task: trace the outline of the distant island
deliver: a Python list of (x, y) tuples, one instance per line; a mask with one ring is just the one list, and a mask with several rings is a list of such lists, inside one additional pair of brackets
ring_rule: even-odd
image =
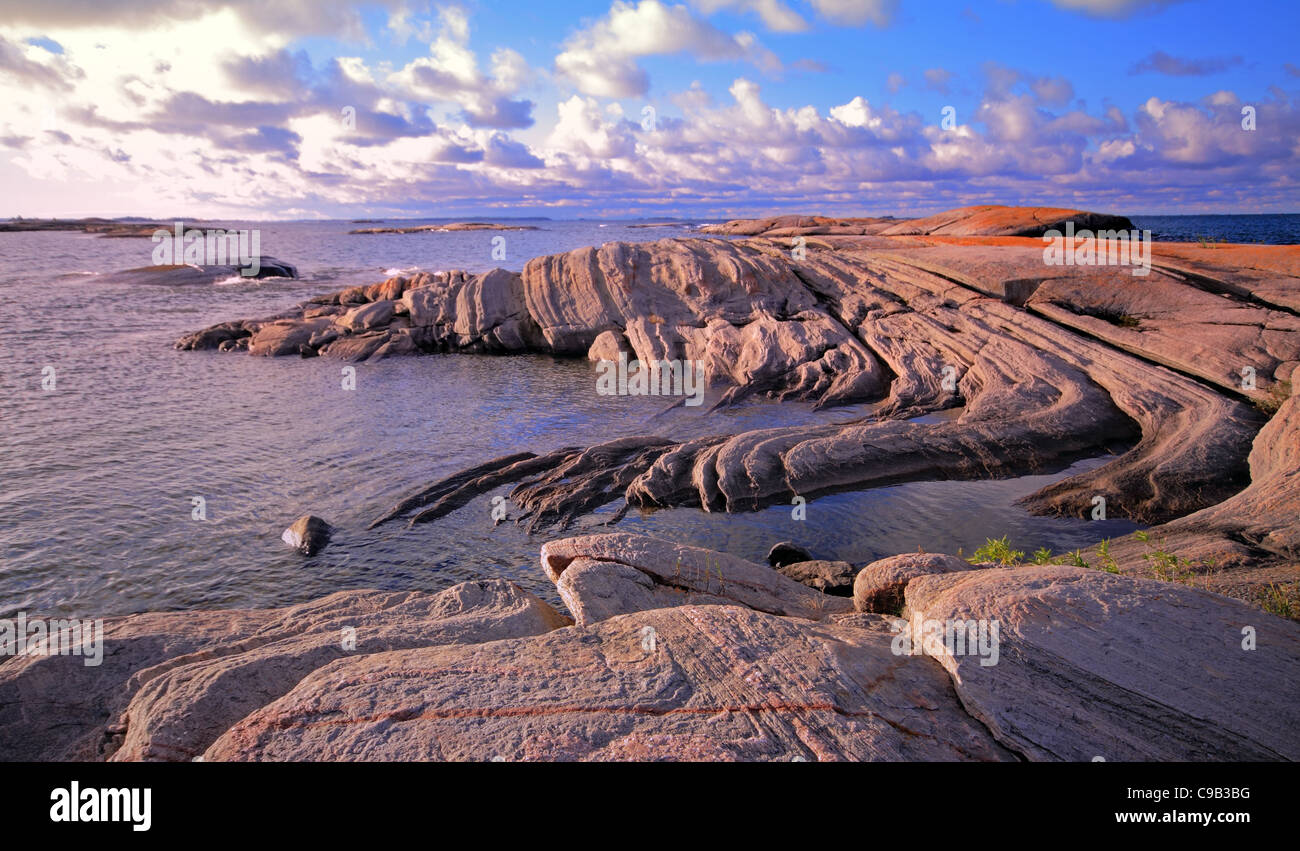
[(155, 222), (123, 221), (100, 218), (66, 219), (26, 219), (18, 217), (8, 221), (0, 221), (0, 232), (61, 231), (80, 231), (108, 237), (150, 237), (158, 229), (169, 229), (172, 225)]
[(505, 225), (493, 223), (469, 222), (459, 223), (422, 225), (407, 227), (364, 228), (351, 230), (348, 234), (372, 234), (395, 233), (404, 234), (426, 232), (442, 232), (487, 230), (510, 231), (539, 230), (535, 227), (519, 225)]

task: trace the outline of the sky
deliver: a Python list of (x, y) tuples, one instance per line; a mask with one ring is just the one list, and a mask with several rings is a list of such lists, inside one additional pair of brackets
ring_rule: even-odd
[(1300, 212), (1300, 3), (1290, 0), (595, 0), (468, 2), (298, 0), (0, 0), (0, 216), (120, 216), (263, 219), (532, 216), (614, 218), (661, 216), (710, 219), (776, 214), (919, 215), (971, 204), (1043, 204), (1125, 214)]

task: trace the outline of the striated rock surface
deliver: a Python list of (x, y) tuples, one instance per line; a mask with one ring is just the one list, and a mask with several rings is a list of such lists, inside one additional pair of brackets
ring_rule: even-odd
[(944, 672), (927, 660), (892, 654), (888, 626), (876, 616), (849, 614), (819, 623), (801, 622), (732, 605), (682, 606), (613, 617), (586, 629), (566, 628), (536, 638), (380, 654), (333, 663), (301, 681), (294, 690), (232, 727), (205, 751), (207, 760), (498, 760), (779, 761), (1015, 759), (963, 711)]
[(1300, 707), (1294, 699), (1300, 688), (1300, 624), (1269, 615), (1238, 601), (1171, 583), (1137, 579), (1074, 567), (1036, 566), (925, 576), (911, 580), (906, 589), (907, 616), (938, 622), (980, 620), (998, 623), (998, 663), (985, 666), (977, 655), (952, 653), (937, 641), (931, 654), (949, 671), (964, 706), (987, 726), (1002, 744), (1032, 760), (1109, 761), (1300, 760)]
[(710, 550), (667, 542), (646, 536), (614, 533), (579, 537), (550, 542), (541, 547), (542, 568), (557, 587), (562, 599), (580, 627), (617, 615), (683, 604), (742, 604), (751, 609), (774, 614), (817, 619), (831, 613), (852, 611), (850, 601), (821, 593), (766, 566)]
[(374, 591), (340, 592), (311, 603), (278, 610), (165, 613), (130, 616), (105, 622), (103, 665), (86, 667), (79, 656), (22, 656), (0, 661), (0, 751), (7, 759), (58, 760), (142, 759), (187, 760), (196, 756), (222, 732), (247, 713), (288, 691), (299, 679), (327, 662), (344, 656), (443, 643), (478, 642), (540, 633), (571, 622), (540, 600), (504, 580), (464, 583), (437, 594)]
[[(110, 621), (102, 667), (83, 667), (79, 657), (24, 656), (0, 661), (0, 749), (14, 759), (220, 760), (1091, 760), (1295, 759), (1300, 756), (1300, 718), (1292, 696), (1300, 684), (1300, 626), (1226, 598), (1177, 585), (1067, 567), (982, 568), (914, 576), (906, 583), (907, 623), (881, 614), (849, 612), (850, 600), (821, 594), (766, 567), (723, 554), (640, 536), (609, 534), (550, 541), (541, 561), (580, 621), (575, 624), (506, 581), (467, 582), (438, 594), (351, 591), (281, 610), (140, 615)], [(980, 646), (908, 641), (913, 623), (985, 623)]]
[[(1293, 589), (1300, 575), (1300, 396), (1288, 398), (1257, 436), (1249, 456), (1251, 484), (1240, 492), (1215, 505), (1144, 532), (1145, 541), (1133, 536), (1108, 543), (1106, 555), (1113, 569), (1125, 573), (1173, 579), (1262, 604), (1270, 596)], [(1104, 564), (1103, 555), (1094, 547), (1084, 555), (1091, 564)]]

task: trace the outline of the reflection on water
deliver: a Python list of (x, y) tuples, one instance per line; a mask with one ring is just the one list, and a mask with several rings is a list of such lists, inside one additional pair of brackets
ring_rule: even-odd
[[(813, 413), (810, 406), (756, 401), (722, 412), (678, 408), (661, 416), (665, 399), (598, 396), (590, 363), (544, 357), (428, 356), (357, 365), (356, 391), (342, 389), (339, 361), (173, 351), (172, 342), (182, 333), (229, 318), (272, 314), (317, 292), (380, 279), (390, 268), (490, 268), (489, 234), (346, 236), (347, 223), (263, 226), (263, 251), (300, 266), (305, 279), (207, 287), (168, 287), (96, 282), (97, 275), (148, 263), (149, 240), (104, 240), (79, 234), (0, 234), (0, 425), (0, 618), (18, 611), (95, 617), (148, 610), (283, 605), (350, 588), (438, 590), (467, 579), (504, 576), (554, 602), (557, 597), (536, 563), (543, 536), (530, 537), (512, 523), (492, 524), (490, 495), (437, 522), (412, 528), (396, 522), (367, 533), (364, 526), (401, 497), (447, 474), (508, 452), (584, 445), (635, 432), (682, 437), (862, 416), (865, 407)], [(1066, 473), (1004, 481), (919, 483), (813, 499), (805, 521), (793, 521), (784, 505), (744, 515), (713, 515), (687, 508), (629, 517), (618, 526), (761, 559), (775, 540), (794, 538), (820, 556), (860, 562), (896, 552), (972, 550), (987, 538), (1009, 533), (1019, 548), (1071, 549), (1132, 529), (1132, 524), (1030, 517), (1013, 501)], [(663, 230), (550, 222), (536, 232), (506, 233), (514, 269), (529, 256), (608, 240), (662, 238)], [(309, 560), (296, 555), (278, 539), (283, 528), (304, 512), (319, 514), (339, 528), (331, 547)], [(41, 390), (42, 369), (54, 367), (55, 390)], [(195, 496), (205, 499), (206, 521), (191, 519)]]

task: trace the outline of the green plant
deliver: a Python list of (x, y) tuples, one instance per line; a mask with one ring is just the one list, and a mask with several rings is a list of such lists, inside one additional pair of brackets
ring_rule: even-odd
[(969, 559), (972, 563), (987, 562), (995, 562), (1005, 566), (1013, 566), (1019, 564), (1026, 554), (1022, 551), (1013, 549), (1009, 543), (1008, 536), (1004, 535), (999, 539), (988, 538), (983, 546), (979, 547)]
[(1081, 550), (1076, 550), (1062, 557), (1063, 561), (1062, 563), (1074, 566), (1086, 568), (1092, 567), (1082, 556)]
[(1054, 563), (1051, 550), (1046, 547), (1041, 547), (1034, 552), (1032, 557), (1033, 563), (1038, 565)]
[(1151, 551), (1142, 556), (1151, 566), (1156, 578), (1166, 581), (1188, 582), (1194, 574), (1192, 570), (1190, 561), (1164, 549), (1163, 541), (1159, 548), (1155, 548), (1148, 544)]
[(1298, 586), (1293, 586), (1288, 590), (1284, 586), (1280, 587), (1271, 582), (1264, 592), (1264, 598), (1261, 605), (1265, 611), (1281, 617), (1294, 619), (1298, 616), (1297, 607), (1291, 600)]
[(1101, 569), (1107, 572), (1116, 574), (1120, 573), (1118, 564), (1114, 558), (1110, 553), (1110, 539), (1105, 539), (1097, 545), (1097, 553), (1102, 562)]

